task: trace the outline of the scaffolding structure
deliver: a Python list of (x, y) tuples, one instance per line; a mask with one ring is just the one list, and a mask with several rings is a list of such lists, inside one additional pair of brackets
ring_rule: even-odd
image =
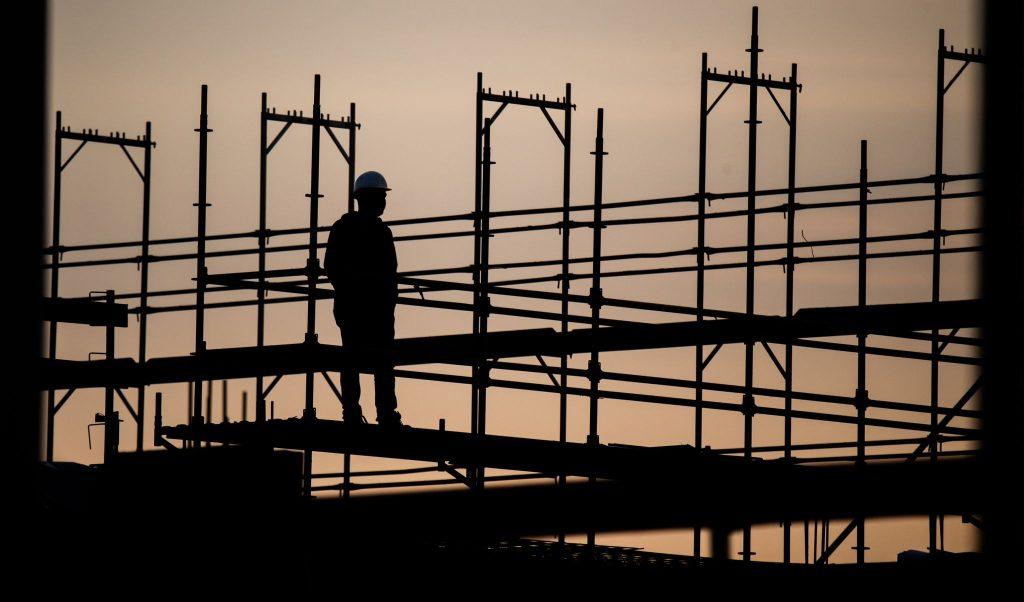
[[(946, 174), (943, 167), (944, 98), (966, 67), (986, 60), (976, 49), (954, 50), (939, 30), (936, 89), (935, 168), (932, 175), (869, 181), (867, 141), (861, 140), (858, 181), (797, 186), (797, 101), (802, 88), (795, 62), (781, 80), (761, 72), (757, 7), (753, 8), (748, 68), (720, 73), (701, 55), (698, 185), (697, 193), (663, 198), (605, 202), (603, 198), (604, 109), (597, 109), (594, 149), (594, 198), (590, 204), (571, 203), (572, 85), (555, 98), (509, 90), (494, 94), (476, 74), (474, 200), (471, 212), (388, 221), (398, 243), (472, 237), (472, 264), (401, 272), (398, 304), (471, 313), (471, 333), (396, 341), (396, 377), (470, 386), (470, 433), (414, 429), (390, 434), (369, 426), (358, 429), (316, 417), (314, 383), (319, 373), (340, 401), (341, 392), (330, 374), (345, 365), (370, 370), (344, 349), (317, 341), (316, 306), (334, 297), (317, 257), (328, 229), (319, 220), (321, 134), (326, 133), (345, 161), (349, 211), (356, 164), (356, 103), (350, 103), (348, 116), (333, 120), (321, 107), (320, 76), (315, 77), (311, 111), (278, 111), (261, 95), (259, 225), (254, 232), (207, 233), (208, 90), (201, 86), (196, 236), (151, 239), (149, 231), (152, 134), (149, 122), (142, 137), (69, 131), (56, 114), (52, 244), (47, 249), (51, 301), (56, 304), (89, 303), (59, 298), (59, 273), (68, 269), (137, 264), (140, 268), (139, 291), (105, 293), (104, 306), (129, 303), (140, 324), (136, 359), (115, 359), (111, 320), (105, 361), (79, 362), (57, 358), (57, 317), (49, 325), (46, 456), (53, 461), (54, 418), (77, 388), (105, 387), (105, 459), (118, 452), (117, 395), (137, 425), (136, 450), (143, 450), (147, 385), (189, 382), (190, 423), (164, 427), (160, 394), (153, 417), (155, 444), (173, 451), (209, 445), (263, 445), (304, 451), (304, 494), (335, 490), (345, 499), (354, 491), (397, 486), (393, 483), (352, 482), (354, 478), (441, 472), (451, 478), (400, 482), (402, 487), (457, 483), (478, 491), (494, 481), (553, 479), (564, 488), (571, 477), (627, 480), (696, 464), (748, 467), (779, 453), (785, 467), (844, 462), (859, 467), (874, 462), (972, 456), (981, 431), (954, 421), (981, 418), (968, 405), (981, 388), (978, 379), (951, 405), (940, 403), (941, 366), (981, 364), (975, 353), (949, 354), (951, 346), (974, 349), (981, 341), (960, 332), (980, 325), (979, 309), (975, 301), (944, 301), (940, 295), (942, 256), (982, 250), (970, 241), (981, 228), (943, 228), (943, 206), (951, 201), (977, 199), (982, 191), (945, 192), (946, 183), (981, 181), (981, 173)], [(120, 146), (143, 182), (142, 239), (106, 244), (63, 245), (61, 241), (61, 173), (88, 142)], [(491, 209), (492, 128), (509, 105), (539, 109), (563, 148), (562, 204), (549, 208), (499, 210)], [(666, 449), (611, 446), (601, 442), (598, 416), (601, 398), (694, 408), (694, 433), (688, 444)], [(267, 219), (268, 156), (293, 125), (312, 128), (308, 228), (271, 229)], [(734, 86), (748, 89), (748, 187), (737, 192), (711, 192), (708, 181), (708, 126), (712, 111)], [(558, 441), (554, 442), (487, 435), (487, 392), (492, 388), (548, 393), (559, 397)], [(866, 301), (869, 261), (906, 257), (931, 257), (931, 297), (922, 303), (871, 305)], [(857, 304), (849, 307), (797, 308), (794, 298), (796, 267), (805, 263), (856, 262)], [(924, 361), (930, 366), (929, 405), (870, 397), (866, 369), (869, 356)], [(857, 388), (846, 396), (798, 390), (794, 382), (794, 349), (818, 349), (855, 355)], [(687, 223), (696, 223), (696, 245), (675, 251), (604, 254), (601, 230), (617, 225)], [(788, 127), (786, 187), (757, 189), (757, 142), (762, 89)], [(602, 370), (600, 352), (694, 347), (693, 377), (639, 375)], [(604, 296), (601, 279), (693, 273), (696, 302), (692, 306)], [(147, 358), (147, 316), (175, 312), (195, 313), (195, 353), (181, 357)], [(857, 564), (866, 562), (865, 514), (857, 514), (833, 537), (827, 520), (803, 523), (803, 563), (825, 563), (854, 532)], [(205, 343), (207, 309), (256, 307), (256, 346), (209, 350)], [(491, 237), (544, 231), (558, 232), (562, 254), (554, 259), (497, 263), (490, 260)], [(801, 213), (851, 207), (858, 211), (858, 236), (809, 241), (794, 238)], [(254, 422), (244, 401), (242, 422), (212, 424), (212, 381), (231, 379), (255, 379)], [(931, 203), (934, 217), (928, 230), (871, 235), (870, 207)], [(301, 344), (268, 346), (265, 335), (268, 304), (305, 303), (306, 329)], [(706, 306), (706, 277), (710, 270), (741, 270), (745, 279), (745, 311), (727, 311)], [(755, 313), (755, 272), (775, 265), (785, 269), (785, 314), (777, 317)], [(705, 449), (705, 411), (738, 413), (744, 418), (742, 447)], [(304, 411), (299, 419), (277, 419), (268, 396), (287, 374), (305, 378)], [(793, 419), (856, 426), (856, 440), (801, 444), (793, 442)], [(149, 268), (153, 263), (195, 261), (195, 287), (149, 291)], [(727, 345), (743, 346), (743, 382), (710, 382), (704, 375), (715, 356)], [(431, 467), (355, 472), (349, 463), (352, 454), (437, 462)], [(745, 243), (714, 248), (706, 239), (709, 222), (722, 219), (745, 219)], [(586, 443), (567, 441), (567, 407), (569, 395), (589, 400)], [(786, 242), (757, 242), (756, 217), (774, 214), (786, 218)], [(760, 347), (784, 380), (781, 389), (756, 385), (753, 360)], [(754, 445), (758, 416), (783, 418), (782, 444)], [(210, 274), (208, 259), (256, 255), (255, 271)], [(656, 312), (683, 321), (652, 323), (608, 318), (604, 307)], [(537, 329), (497, 332), (490, 329), (491, 315), (515, 316), (546, 324)], [(313, 453), (342, 454), (343, 472), (313, 475)], [(676, 257), (694, 260), (681, 266), (608, 269), (607, 264)], [(681, 208), (670, 216), (608, 218), (605, 213), (641, 207)], [(136, 256), (63, 261), (64, 254), (138, 248)], [(674, 388), (674, 394), (637, 393), (602, 388), (602, 381)], [(569, 244), (573, 230), (591, 230), (591, 256), (572, 257)], [(490, 271), (556, 267), (556, 274), (492, 280)], [(270, 253), (304, 253), (303, 267), (267, 269)], [(929, 516), (929, 550), (943, 550), (943, 515)], [(557, 311), (492, 304), (493, 297), (559, 304)], [(556, 222), (494, 227), (492, 219), (557, 216)], [(783, 562), (794, 562), (791, 520), (782, 521)], [(468, 367), (469, 375), (429, 372), (413, 366), (437, 363)], [(930, 343), (930, 352), (912, 351), (868, 338)], [(851, 200), (800, 201), (809, 194), (854, 191)], [(550, 384), (492, 377), (493, 372), (548, 376)], [(440, 224), (468, 225), (449, 232), (405, 233), (408, 228)], [(879, 245), (930, 240), (926, 249), (876, 250)], [(752, 562), (751, 525), (745, 523), (740, 558)], [(229, 250), (207, 251), (209, 241), (256, 242)], [(439, 292), (471, 293), (468, 303), (426, 297)], [(915, 194), (872, 196), (881, 190), (908, 187), (930, 188)], [(151, 248), (194, 244), (194, 251), (156, 255)], [(252, 290), (253, 299), (213, 301), (207, 297)], [(900, 429), (906, 437), (868, 438), (870, 429)], [(856, 251), (802, 256), (798, 250), (856, 247)], [(744, 200), (746, 207), (711, 210), (711, 201)], [(793, 400), (857, 412), (797, 409)], [(707, 398), (707, 393), (740, 394), (740, 404)], [(586, 369), (569, 366), (571, 353), (587, 353)], [(703, 558), (700, 526), (695, 527), (693, 558)], [(154, 305), (152, 299), (193, 297), (195, 302)], [(305, 237), (302, 243), (270, 245), (271, 237)], [(67, 160), (62, 155), (63, 140), (81, 141)], [(517, 469), (521, 474), (487, 476), (485, 468)], [(588, 294), (571, 293), (572, 281), (590, 282)], [(536, 290), (528, 285), (557, 282), (558, 292)], [(945, 78), (947, 61), (962, 63), (951, 79)], [(782, 407), (757, 404), (758, 397), (782, 400)], [(137, 148), (145, 153), (141, 169), (129, 150)], [(854, 343), (819, 340), (835, 336), (853, 337)], [(122, 389), (136, 389), (134, 408)], [(885, 410), (886, 417), (869, 416), (871, 409)], [(470, 275), (470, 283), (443, 278)], [(590, 265), (590, 272), (573, 272), (572, 267)], [(537, 366), (516, 360), (536, 357)], [(712, 256), (738, 258), (714, 263)], [(341, 482), (315, 486), (323, 478)], [(488, 102), (498, 108), (486, 118)]]

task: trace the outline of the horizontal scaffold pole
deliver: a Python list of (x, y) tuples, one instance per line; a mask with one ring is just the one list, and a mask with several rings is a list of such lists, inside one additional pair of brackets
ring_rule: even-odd
[[(395, 365), (443, 363), (466, 365), (480, 360), (542, 355), (555, 356), (599, 350), (603, 352), (682, 347), (762, 341), (773, 342), (856, 334), (865, 331), (919, 330), (975, 327), (980, 321), (979, 301), (947, 301), (936, 303), (914, 303), (853, 307), (809, 308), (801, 310), (792, 318), (761, 316), (724, 319), (706, 322), (684, 322), (583, 328), (561, 333), (549, 328), (491, 333), (484, 335), (450, 335), (400, 339), (388, 352)], [(42, 389), (123, 386), (305, 373), (311, 371), (335, 371), (344, 365), (369, 370), (365, 356), (355, 356), (340, 346), (304, 343), (253, 348), (232, 348), (206, 351), (197, 355), (150, 359), (142, 366), (113, 362), (81, 362), (65, 360), (44, 361)]]

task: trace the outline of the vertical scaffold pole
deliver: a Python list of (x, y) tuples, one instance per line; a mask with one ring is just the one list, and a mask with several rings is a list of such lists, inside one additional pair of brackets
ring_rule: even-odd
[[(479, 298), (479, 334), (483, 337), (487, 336), (490, 304), (490, 298), (486, 289), (489, 283), (490, 196), (491, 184), (491, 119), (486, 117), (484, 126), (483, 143), (482, 185), (481, 191), (479, 228), (480, 232)], [(476, 433), (482, 435), (486, 433), (486, 414), (487, 390), (489, 383), (489, 366), (487, 358), (482, 358), (479, 363), (478, 382), (478, 400)], [(480, 488), (484, 486), (485, 468), (481, 466), (476, 469), (476, 487)]]
[[(698, 187), (697, 251), (696, 290), (696, 320), (700, 325), (704, 320), (705, 264), (706, 255), (705, 251), (706, 205), (707, 139), (708, 105), (707, 53), (704, 52), (701, 59), (700, 109), (699, 142)], [(703, 446), (703, 375), (704, 371), (703, 344), (698, 342), (695, 348), (695, 372), (694, 447), (699, 451)], [(693, 529), (693, 557), (701, 558), (701, 543), (702, 533), (699, 526)]]
[[(604, 150), (603, 128), (604, 120), (604, 108), (598, 108), (594, 156), (594, 171), (595, 175), (593, 221), (592, 284), (590, 292), (591, 320), (591, 328), (595, 335), (600, 325), (600, 318), (603, 294), (601, 284), (602, 239), (603, 220), (602, 211), (603, 187), (603, 158), (607, 154)], [(600, 355), (595, 343), (591, 350), (588, 368), (590, 389), (589, 402), (589, 430), (587, 440), (589, 445), (599, 445), (598, 417), (599, 401), (600, 397), (599, 390), (601, 375)], [(588, 544), (592, 549), (596, 542), (594, 531), (588, 531), (587, 536)]]
[[(478, 71), (476, 81), (476, 95), (474, 142), (475, 153), (474, 172), (473, 243), (473, 272), (472, 279), (474, 286), (472, 300), (472, 332), (475, 337), (480, 334), (482, 307), (481, 275), (483, 268), (481, 258), (481, 239), (482, 213), (481, 209), (483, 162), (483, 150), (484, 138), (482, 73)], [(481, 379), (482, 368), (479, 358), (471, 365), (471, 393), (470, 432), (475, 435), (478, 431), (479, 419), (479, 402), (482, 384)], [(469, 466), (466, 471), (469, 483), (476, 485), (477, 466)]]
[[(356, 103), (352, 102), (350, 104), (348, 139), (349, 147), (347, 178), (347, 209), (350, 213), (355, 211), (355, 205), (354, 186), (356, 165)], [(343, 455), (343, 478), (344, 484), (342, 497), (348, 500), (350, 493), (351, 454), (347, 453)], [(339, 380), (342, 378), (339, 372)]]
[[(571, 83), (566, 83), (565, 93), (563, 151), (563, 208), (561, 226), (562, 257), (559, 282), (561, 291), (560, 319), (560, 332), (568, 333), (569, 291), (570, 199), (571, 155), (571, 118), (572, 108)], [(559, 442), (567, 442), (567, 417), (568, 357), (564, 353), (560, 356), (559, 401)], [(557, 535), (560, 546), (560, 553), (564, 552), (565, 533), (561, 532)], [(566, 485), (566, 475), (562, 474), (557, 477), (559, 485)]]
[[(758, 45), (758, 9), (755, 5), (752, 9), (752, 25), (750, 45), (750, 69), (748, 136), (748, 188), (747, 221), (746, 278), (746, 313), (752, 317), (754, 313), (755, 274), (756, 174), (757, 136), (758, 115), (757, 111), (758, 83), (758, 56), (761, 51)], [(745, 344), (745, 367), (743, 404), (744, 408), (744, 458), (751, 458), (753, 419), (756, 410), (752, 393), (753, 381), (753, 342), (748, 340)], [(749, 523), (743, 526), (743, 542), (741, 554), (745, 562), (751, 561), (751, 531)]]
[[(104, 436), (103, 459), (104, 463), (110, 463), (118, 452), (119, 444), (119, 413), (114, 410), (114, 395), (115, 388), (107, 385), (105, 392), (103, 421), (104, 427)], [(107, 324), (105, 328), (105, 354), (107, 360), (113, 360), (115, 356), (115, 326)], [(113, 290), (107, 290), (105, 296), (106, 303), (111, 305), (115, 302)]]
[[(308, 253), (306, 270), (307, 274), (307, 284), (309, 291), (307, 298), (307, 328), (304, 343), (311, 345), (316, 343), (316, 286), (320, 271), (317, 250), (318, 228), (318, 212), (319, 200), (322, 196), (319, 192), (319, 164), (320, 160), (321, 108), (320, 98), (321, 82), (320, 74), (314, 76), (314, 94), (312, 118), (310, 189), (309, 197), (310, 207)], [(315, 420), (314, 393), (314, 384), (315, 372), (310, 371), (305, 374), (305, 405), (302, 417), (307, 420)], [(304, 452), (304, 493), (310, 495), (313, 451), (307, 448)]]
[(222, 381), (222, 412), (221, 423), (225, 423), (229, 422), (228, 391), (228, 382), (226, 379)]
[(352, 213), (355, 209), (354, 182), (355, 178), (356, 162), (356, 103), (352, 102), (350, 105), (349, 122), (350, 126), (348, 131), (349, 135), (349, 147), (348, 170), (347, 189), (348, 193), (347, 202), (348, 211)]
[[(945, 86), (944, 67), (945, 34), (944, 29), (940, 29), (937, 53), (936, 106), (934, 188), (932, 276), (931, 301), (936, 304), (940, 299), (942, 206), (943, 194), (943, 159), (944, 95)], [(930, 373), (930, 405), (932, 410), (930, 417), (931, 433), (936, 432), (938, 425), (939, 385), (939, 363), (937, 359), (939, 352), (939, 330), (932, 330)], [(929, 553), (938, 552), (937, 539), (937, 515), (933, 513), (929, 515)], [(930, 462), (938, 459), (938, 443), (933, 437), (929, 445)], [(932, 491), (925, 495), (933, 495)]]
[[(212, 406), (213, 394), (213, 381), (209, 379), (206, 383), (205, 410), (205, 418), (208, 423), (212, 423), (213, 410)], [(208, 438), (203, 445), (205, 447), (211, 447), (212, 443)]]
[[(865, 308), (867, 304), (867, 276), (868, 196), (867, 140), (860, 140), (859, 200), (858, 265), (858, 307)], [(866, 448), (865, 444), (866, 430), (865, 422), (868, 400), (868, 394), (866, 382), (866, 333), (862, 331), (857, 334), (857, 381), (856, 402), (858, 422), (857, 427), (857, 454), (856, 466), (863, 467), (866, 460)], [(856, 559), (858, 564), (864, 564), (865, 546), (865, 527), (863, 515), (857, 517)]]
[[(49, 297), (56, 299), (59, 295), (59, 267), (61, 259), (60, 234), (61, 230), (61, 200), (62, 168), (62, 114), (59, 110), (56, 114), (56, 124), (54, 140), (54, 170), (51, 245), (54, 251), (51, 257), (50, 284)], [(47, 393), (46, 426), (45, 453), (46, 461), (51, 463), (54, 459), (55, 413), (55, 391), (51, 388)], [(51, 319), (48, 330), (48, 359), (56, 359), (57, 345), (58, 322)]]
[[(268, 232), (267, 231), (267, 95), (264, 91), (261, 96), (259, 180), (258, 272), (257, 309), (257, 347), (262, 348), (265, 343), (265, 323), (266, 303), (265, 276)], [(255, 403), (255, 415), (257, 423), (262, 423), (266, 421), (266, 406), (263, 376), (258, 376), (256, 380)]]
[[(787, 174), (787, 191), (786, 276), (786, 317), (792, 319), (794, 311), (794, 288), (795, 268), (794, 245), (796, 210), (795, 192), (797, 125), (797, 100), (799, 88), (797, 78), (797, 66), (794, 62), (791, 66), (790, 82), (792, 86), (790, 92)], [(784, 420), (784, 457), (788, 462), (792, 457), (792, 417), (793, 363), (793, 345), (788, 340), (785, 346), (784, 405), (786, 413)], [(783, 524), (783, 563), (791, 562), (792, 551), (791, 532), (791, 522), (787, 520)]]
[[(143, 205), (140, 273), (138, 362), (141, 366), (146, 362), (148, 310), (148, 304), (150, 225), (151, 208), (152, 152), (152, 129), (151, 122), (146, 121), (145, 130), (144, 165), (143, 168)], [(137, 430), (136, 451), (142, 451), (144, 443), (145, 412), (146, 390), (145, 385), (140, 385), (137, 390), (137, 406), (136, 410)]]
[[(191, 423), (194, 415), (193, 409), (194, 387), (194, 382), (190, 380), (187, 383), (187, 392), (185, 408), (185, 423)], [(184, 448), (188, 448), (192, 444), (192, 440), (186, 440), (182, 442)]]
[[(473, 282), (474, 286), (473, 299), (472, 334), (478, 335), (480, 326), (480, 273), (481, 269), (480, 254), (480, 244), (481, 194), (483, 127), (482, 73), (478, 71), (476, 82), (476, 103), (474, 137), (475, 158), (474, 163), (474, 193), (473, 222), (474, 232), (473, 241), (474, 247), (473, 254)], [(480, 387), (480, 364), (476, 360), (471, 367), (471, 404), (470, 431), (475, 434), (478, 422), (478, 399)], [(468, 475), (472, 482), (474, 467), (468, 467)]]
[[(560, 331), (564, 333), (568, 332), (569, 326), (568, 318), (569, 308), (570, 278), (570, 208), (571, 162), (571, 121), (572, 109), (571, 84), (566, 83), (565, 92), (563, 156), (563, 205), (561, 235), (562, 258), (561, 267), (561, 303), (560, 310), (561, 316)], [(560, 378), (560, 410), (559, 441), (566, 442), (567, 430), (567, 417), (568, 357), (564, 353), (560, 358), (561, 373)]]
[[(205, 318), (205, 295), (207, 274), (206, 261), (207, 213), (207, 198), (208, 132), (209, 134), (207, 109), (208, 99), (208, 88), (205, 84), (201, 86), (201, 100), (199, 126), (195, 131), (199, 133), (198, 188), (197, 197), (197, 247), (196, 272), (197, 276), (196, 295), (195, 340), (195, 352), (197, 356), (205, 352), (204, 330)], [(201, 380), (196, 380), (191, 390), (193, 395), (191, 423), (196, 427), (203, 422), (203, 393)], [(194, 447), (198, 447), (200, 443), (197, 437), (192, 443)]]

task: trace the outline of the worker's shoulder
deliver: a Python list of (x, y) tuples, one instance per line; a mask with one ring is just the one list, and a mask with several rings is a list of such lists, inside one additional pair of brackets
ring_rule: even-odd
[(359, 228), (359, 223), (358, 225), (359, 217), (355, 212), (349, 212), (344, 214), (333, 223), (330, 230), (332, 234), (338, 232)]
[(369, 217), (358, 212), (348, 212), (340, 217), (332, 226), (332, 231), (359, 230), (367, 233), (376, 232), (382, 232), (388, 236), (392, 236), (392, 232), (389, 226), (378, 217)]

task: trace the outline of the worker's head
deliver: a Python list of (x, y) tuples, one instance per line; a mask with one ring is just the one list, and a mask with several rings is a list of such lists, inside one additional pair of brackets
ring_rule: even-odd
[(353, 187), (353, 194), (358, 203), (358, 209), (360, 213), (365, 213), (375, 217), (381, 216), (386, 206), (386, 197), (389, 190), (386, 180), (378, 171), (367, 171), (360, 175), (356, 180)]

